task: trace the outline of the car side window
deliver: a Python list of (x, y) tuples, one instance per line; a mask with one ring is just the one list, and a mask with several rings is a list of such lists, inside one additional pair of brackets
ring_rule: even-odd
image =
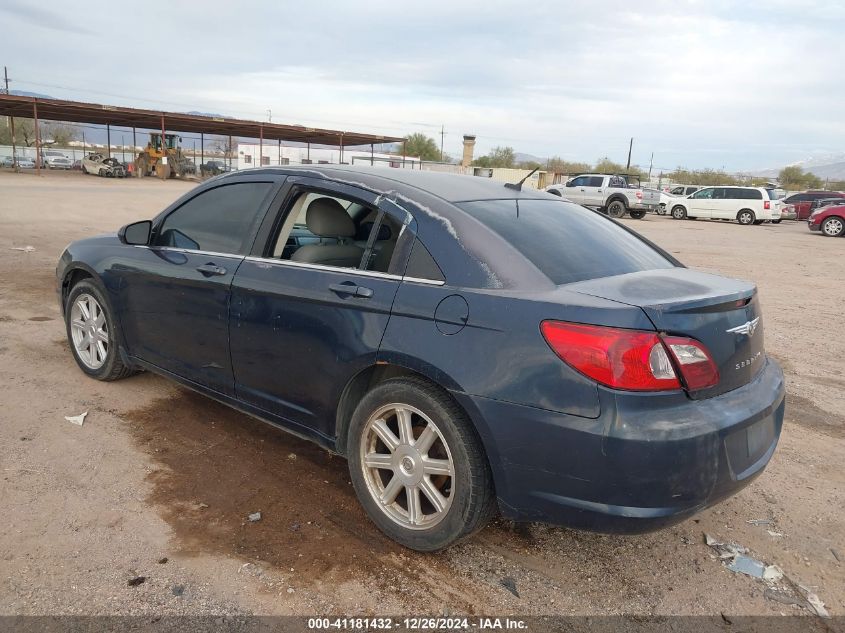
[(403, 226), (398, 220), (358, 201), (315, 191), (303, 190), (296, 194), (287, 207), (269, 253), (273, 258), (306, 264), (387, 272)]
[(683, 195), (684, 193), (684, 187), (676, 187), (670, 191), (671, 194), (676, 195)]
[(697, 199), (709, 199), (713, 198), (714, 190), (713, 188), (705, 188), (707, 189), (702, 189), (696, 192), (692, 196), (692, 198)]
[(587, 180), (588, 182), (588, 177), (584, 176), (580, 176), (567, 183), (567, 186), (577, 187), (586, 186)]
[(594, 176), (590, 177), (587, 186), (594, 187), (601, 187), (603, 182), (604, 178), (600, 176)]
[(424, 279), (439, 282), (445, 282), (445, 278), (440, 268), (428, 250), (419, 239), (414, 239), (411, 251), (405, 271), (405, 276), (420, 279)]
[(243, 253), (248, 247), (244, 242), (250, 233), (262, 207), (262, 203), (273, 185), (269, 182), (240, 182), (220, 186), (204, 191), (189, 200), (167, 216), (159, 227), (153, 245), (231, 254)]

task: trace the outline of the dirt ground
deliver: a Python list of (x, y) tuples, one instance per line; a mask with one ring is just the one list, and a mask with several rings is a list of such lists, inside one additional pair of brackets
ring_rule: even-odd
[[(148, 373), (108, 385), (85, 378), (70, 356), (54, 290), (54, 270), (59, 253), (68, 242), (151, 216), (194, 185), (149, 179), (118, 181), (74, 174), (16, 174), (0, 171), (0, 470), (0, 615), (43, 614), (520, 614), (807, 614), (807, 610), (765, 598), (766, 583), (727, 570), (703, 542), (703, 533), (744, 545), (759, 559), (779, 566), (791, 580), (815, 591), (833, 615), (845, 615), (845, 374), (845, 342), (840, 327), (845, 308), (845, 240), (811, 235), (803, 223), (742, 227), (732, 223), (676, 220), (655, 216), (628, 223), (691, 266), (756, 281), (763, 303), (768, 352), (783, 364), (788, 380), (787, 419), (779, 448), (765, 473), (735, 497), (675, 527), (643, 536), (605, 536), (540, 525), (514, 525), (498, 521), (470, 540), (437, 555), (417, 555), (390, 542), (369, 523), (354, 497), (344, 460)], [(88, 410), (82, 428), (63, 419)], [(247, 514), (261, 511), (261, 522), (248, 522)], [(128, 586), (129, 579), (145, 576), (143, 584)], [(514, 584), (518, 598), (503, 585)]]

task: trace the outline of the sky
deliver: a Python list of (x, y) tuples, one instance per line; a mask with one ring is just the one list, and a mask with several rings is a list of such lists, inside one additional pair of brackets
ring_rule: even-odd
[(213, 112), (237, 117), (400, 136), (420, 131), (440, 140), (441, 125), (445, 130), (444, 151), (460, 156), (462, 134), (477, 134), (476, 156), (500, 145), (537, 156), (591, 162), (605, 157), (625, 163), (630, 138), (634, 137), (632, 162), (643, 166), (669, 170), (678, 167), (757, 171), (821, 155), (845, 153), (845, 83), (841, 80), (845, 53), (845, 3), (820, 1), (582, 2), (413, 1), (219, 2), (67, 2), (0, 0), (0, 64), (8, 66), (12, 89), (43, 93), (59, 98), (169, 110)]

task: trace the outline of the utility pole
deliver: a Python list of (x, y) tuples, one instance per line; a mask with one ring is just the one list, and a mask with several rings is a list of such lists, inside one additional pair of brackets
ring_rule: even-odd
[(272, 110), (268, 108), (267, 111), (268, 118), (268, 122), (272, 122)]
[(628, 171), (630, 167), (631, 159), (632, 147), (633, 141), (633, 137), (631, 137), (629, 145), (629, 149), (626, 168), (626, 171)]
[(651, 155), (649, 169), (649, 173), (648, 178), (650, 182), (651, 180), (652, 171), (653, 165), (653, 158), (654, 154), (652, 151)]
[[(13, 152), (12, 156), (13, 166), (17, 170), (16, 151), (16, 143), (14, 123), (14, 117), (9, 115), (8, 119)], [(5, 65), (4, 67), (5, 94), (10, 95), (9, 86), (9, 81), (7, 67)]]
[(444, 160), (444, 149), (443, 151), (444, 144), (445, 130), (443, 125), (441, 125), (441, 136), (440, 157), (440, 161), (443, 162)]

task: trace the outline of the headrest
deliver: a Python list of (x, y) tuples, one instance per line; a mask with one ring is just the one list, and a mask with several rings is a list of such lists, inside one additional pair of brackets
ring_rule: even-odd
[(325, 197), (321, 197), (310, 202), (306, 211), (306, 224), (309, 230), (314, 234), (321, 237), (353, 237), (355, 233), (354, 223), (349, 215), (336, 199)]

